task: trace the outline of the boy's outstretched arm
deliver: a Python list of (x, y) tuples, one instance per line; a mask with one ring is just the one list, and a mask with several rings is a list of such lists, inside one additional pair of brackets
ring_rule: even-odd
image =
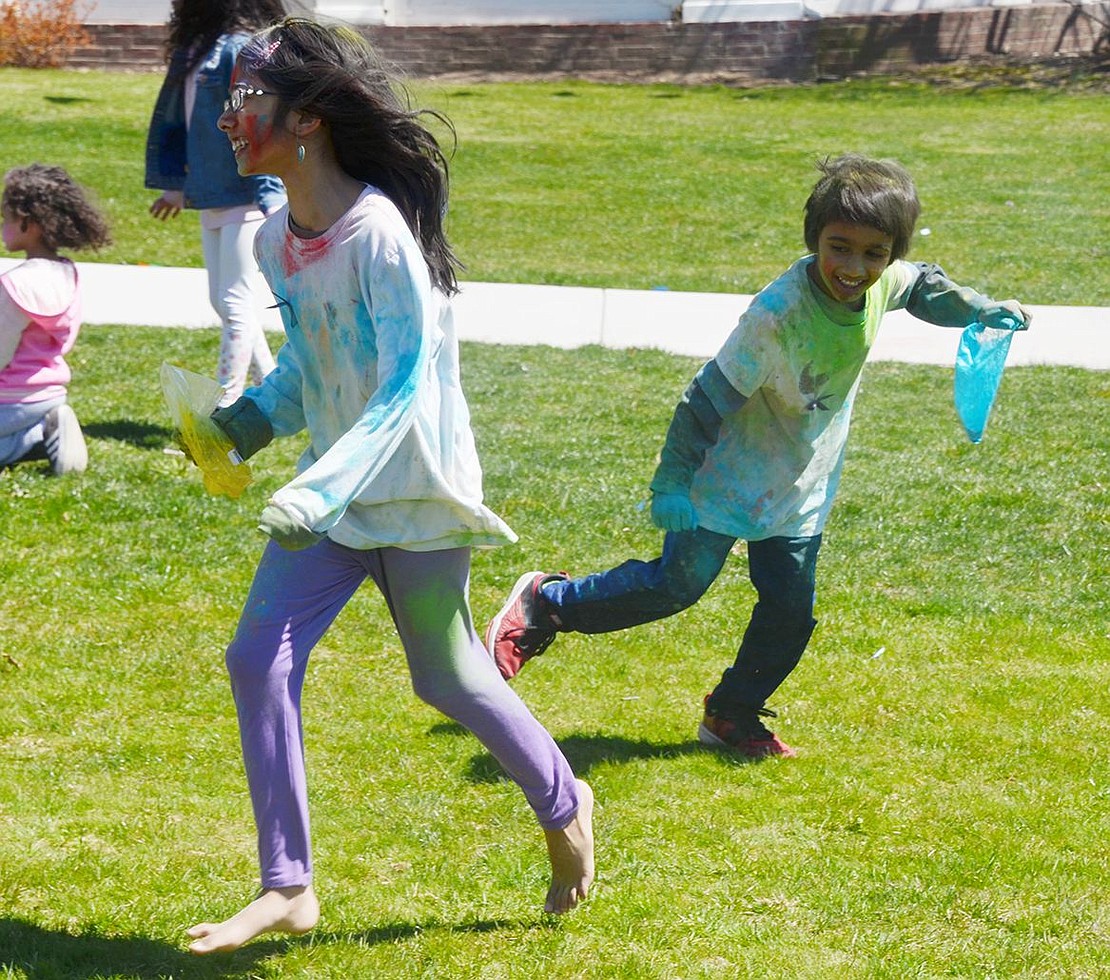
[(995, 301), (968, 287), (960, 286), (950, 280), (939, 266), (925, 263), (914, 263), (919, 274), (906, 299), (906, 310), (919, 319), (942, 326), (963, 328), (977, 321), (987, 326), (999, 329), (1024, 330), (1031, 324), (1032, 316), (1017, 300)]
[(748, 400), (728, 382), (714, 359), (704, 364), (684, 393), (674, 412), (661, 453), (661, 459), (650, 484), (652, 492), (651, 516), (654, 524), (664, 530), (674, 532), (693, 530), (698, 526), (697, 515), (689, 497), (690, 485), (708, 450), (717, 440), (724, 416), (740, 409)]

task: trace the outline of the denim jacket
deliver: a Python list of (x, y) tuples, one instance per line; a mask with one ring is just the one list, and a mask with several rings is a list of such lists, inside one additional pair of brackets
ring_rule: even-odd
[(185, 118), (186, 50), (174, 51), (154, 108), (147, 138), (145, 186), (154, 190), (183, 190), (186, 208), (203, 209), (255, 204), (267, 215), (285, 203), (285, 191), (279, 178), (270, 175), (240, 176), (228, 140), (217, 127), (217, 120), (222, 113), (237, 55), (249, 36), (243, 32), (220, 36), (197, 71), (195, 101), (191, 123), (187, 127)]

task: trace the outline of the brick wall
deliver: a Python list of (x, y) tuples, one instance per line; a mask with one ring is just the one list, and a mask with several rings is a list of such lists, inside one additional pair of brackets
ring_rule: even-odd
[(67, 67), (113, 70), (142, 71), (161, 71), (165, 68), (164, 43), (166, 34), (164, 25), (118, 25), (84, 24), (83, 29), (91, 39), (91, 44), (74, 52), (67, 61)]
[[(828, 18), (816, 20), (707, 24), (656, 23), (450, 27), (369, 27), (364, 30), (383, 54), (415, 77), (450, 75), (485, 77), (536, 76), (688, 81), (716, 80), (739, 85), (838, 78), (857, 73), (890, 72), (929, 64), (1041, 60), (1056, 56), (1091, 55), (1102, 28), (1079, 7), (1061, 4)], [(86, 25), (94, 43), (71, 57), (68, 66), (125, 70), (162, 70), (162, 27)]]
[(884, 73), (925, 64), (1042, 60), (1057, 56), (1092, 55), (1102, 28), (1092, 17), (1070, 3), (1003, 8), (983, 8), (883, 17), (859, 17), (817, 21), (814, 61), (819, 76), (835, 78), (858, 72)]

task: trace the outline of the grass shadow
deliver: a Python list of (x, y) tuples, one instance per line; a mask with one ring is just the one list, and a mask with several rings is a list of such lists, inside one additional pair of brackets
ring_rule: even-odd
[(173, 430), (169, 427), (123, 419), (119, 419), (103, 422), (97, 422), (81, 425), (86, 437), (128, 443), (139, 448), (150, 449), (161, 449), (173, 441)]
[(52, 472), (43, 446), (40, 444), (32, 448), (28, 454), (18, 459), (0, 465), (0, 472), (9, 471), (35, 463), (41, 464), (38, 468), (44, 475), (48, 475)]
[(546, 915), (535, 919), (525, 920), (501, 919), (485, 919), (455, 924), (433, 921), (424, 923), (412, 922), (398, 922), (364, 930), (329, 932), (315, 930), (311, 935), (311, 945), (346, 943), (371, 946), (405, 940), (435, 932), (455, 935), (492, 933), (502, 931), (512, 931), (516, 932), (539, 929), (549, 929), (558, 924), (558, 919)]
[[(93, 439), (126, 443), (141, 449), (162, 450), (168, 445), (174, 445), (174, 429), (163, 426), (126, 420), (113, 420), (106, 422), (95, 422), (82, 425), (82, 431), (87, 439)], [(9, 469), (19, 465), (38, 462), (45, 463), (47, 459), (44, 447), (40, 443), (30, 451), (27, 455), (9, 463), (0, 464), (0, 470)], [(45, 474), (50, 472), (49, 464), (40, 467)]]
[(84, 980), (123, 975), (134, 978), (175, 978), (179, 980), (246, 980), (257, 975), (257, 961), (284, 947), (281, 941), (271, 941), (252, 944), (232, 953), (200, 958), (164, 941), (141, 936), (112, 936), (93, 931), (76, 934), (49, 928), (19, 918), (0, 918), (0, 974), (26, 977), (30, 980), (56, 980), (62, 976), (70, 980)]
[[(616, 736), (576, 734), (558, 740), (560, 747), (578, 776), (584, 777), (599, 763), (624, 763), (644, 759), (671, 759), (695, 753), (702, 753), (707, 750), (696, 741), (668, 743), (628, 739)], [(466, 777), (475, 783), (497, 783), (509, 778), (489, 753), (479, 753), (470, 760)]]
[(468, 735), (470, 734), (466, 728), (459, 723), (449, 720), (445, 720), (433, 724), (428, 730), (429, 734), (435, 736), (449, 736)]

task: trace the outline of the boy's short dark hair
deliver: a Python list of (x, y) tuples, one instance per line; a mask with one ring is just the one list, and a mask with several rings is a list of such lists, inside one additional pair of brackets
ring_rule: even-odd
[(920, 205), (912, 178), (902, 166), (894, 161), (870, 159), (857, 154), (846, 154), (834, 159), (826, 158), (817, 165), (822, 174), (805, 205), (805, 244), (810, 251), (816, 252), (821, 231), (829, 224), (841, 221), (875, 228), (893, 237), (891, 261), (906, 256), (920, 209)]

